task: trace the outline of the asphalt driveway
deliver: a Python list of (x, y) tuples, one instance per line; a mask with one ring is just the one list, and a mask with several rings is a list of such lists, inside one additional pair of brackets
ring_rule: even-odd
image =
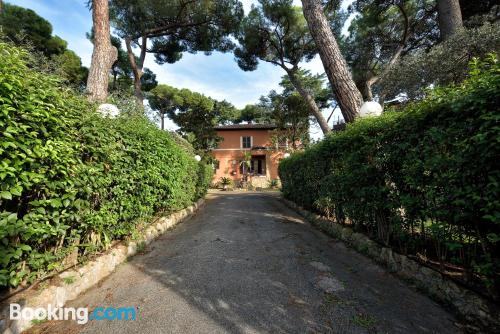
[(408, 286), (368, 259), (309, 226), (301, 217), (283, 205), (274, 193), (243, 193), (222, 192), (208, 195), (207, 204), (197, 214), (148, 246), (144, 252), (122, 265), (102, 283), (88, 291), (70, 304), (76, 307), (117, 307), (132, 306), (137, 308), (137, 319), (133, 321), (91, 321), (85, 325), (79, 325), (74, 322), (47, 322), (30, 329), (31, 333), (301, 333), (456, 333), (460, 331), (452, 315), (429, 299)]

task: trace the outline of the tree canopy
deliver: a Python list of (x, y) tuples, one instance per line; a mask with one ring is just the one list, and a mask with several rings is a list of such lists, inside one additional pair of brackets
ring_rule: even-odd
[(468, 1), (460, 1), (465, 27), (446, 41), (440, 39), (441, 32), (438, 23), (438, 8), (436, 0), (407, 0), (403, 1), (383, 0), (356, 0), (350, 7), (350, 12), (357, 14), (349, 28), (349, 34), (342, 45), (344, 54), (350, 66), (357, 85), (366, 100), (377, 96), (380, 102), (402, 97), (413, 99), (422, 97), (431, 85), (445, 85), (462, 81), (468, 73), (468, 65), (473, 57), (483, 57), (489, 52), (498, 52), (499, 47), (498, 36), (498, 10), (493, 1), (482, 1), (477, 3)]
[(55, 54), (61, 54), (67, 49), (67, 42), (57, 36), (52, 36), (52, 25), (46, 20), (40, 16), (33, 10), (5, 3), (3, 10), (0, 14), (0, 23), (4, 35), (10, 40), (16, 44), (30, 44), (35, 50), (43, 52), (47, 57)]
[[(247, 104), (244, 108), (240, 110), (239, 115), (234, 121), (235, 125), (236, 124), (244, 122), (249, 123), (272, 123), (273, 121), (271, 114), (271, 112), (267, 106), (262, 103), (255, 103), (257, 104)], [(261, 102), (263, 98), (266, 98), (261, 96)]]
[[(111, 84), (110, 90), (114, 91), (130, 87), (132, 84), (132, 70), (128, 56), (126, 50), (124, 50), (122, 46), (122, 42), (120, 38), (112, 35), (111, 38), (111, 43), (118, 50), (117, 61), (111, 66), (111, 73), (113, 78)], [(87, 37), (92, 41), (93, 37), (93, 30)]]
[(313, 60), (317, 52), (314, 41), (309, 33), (307, 24), (300, 8), (292, 5), (292, 0), (259, 0), (259, 6), (254, 6), (242, 22), (238, 39), (240, 46), (235, 49), (235, 55), (239, 67), (246, 71), (256, 70), (259, 61), (265, 61), (280, 67), (287, 73), (289, 80), (305, 101), (311, 113), (315, 118), (325, 134), (330, 130), (316, 103), (312, 92), (303, 86), (298, 76), (300, 62)]
[(420, 99), (424, 97), (428, 89), (434, 85), (444, 86), (459, 83), (466, 79), (469, 74), (469, 64), (475, 57), (480, 58), (486, 57), (488, 53), (500, 53), (500, 25), (487, 22), (480, 27), (465, 29), (455, 34), (445, 41), (434, 46), (428, 50), (421, 50), (407, 55), (389, 71), (385, 73), (381, 84), (384, 91), (390, 96), (404, 96), (408, 99)]
[[(127, 44), (127, 50), (133, 71), (136, 96), (138, 100), (142, 101), (140, 77), (143, 73), (144, 60), (147, 53), (153, 53), (157, 62), (160, 64), (177, 62), (181, 58), (184, 51), (194, 53), (200, 51), (208, 53), (215, 51), (227, 52), (235, 46), (230, 36), (236, 31), (243, 15), (242, 4), (237, 0), (201, 0), (197, 1), (169, 0), (111, 0), (110, 5), (113, 25), (120, 37), (124, 38)], [(139, 47), (140, 54), (137, 60), (133, 54), (132, 44)], [(152, 45), (148, 47), (148, 40), (152, 41)]]
[(59, 37), (52, 35), (52, 25), (45, 19), (32, 10), (18, 6), (5, 3), (3, 9), (0, 13), (0, 24), (3, 34), (3, 38), (17, 45), (22, 45), (38, 54), (44, 59), (38, 61), (41, 63), (46, 63), (46, 67), (50, 69), (71, 85), (81, 87), (85, 85), (88, 69), (82, 66), (80, 57), (74, 52), (67, 49), (67, 42)]
[(61, 77), (68, 82), (74, 84), (79, 87), (85, 86), (87, 78), (88, 72), (87, 68), (82, 66), (82, 63), (80, 58), (74, 51), (70, 50), (65, 50), (62, 54), (58, 54), (51, 56), (54, 64), (55, 73)]
[[(309, 142), (309, 125), (311, 118), (308, 106), (301, 95), (297, 92), (287, 76), (282, 77), (280, 84), (282, 91), (271, 90), (267, 95), (261, 96), (258, 103), (246, 105), (240, 112), (239, 117), (234, 120), (234, 123), (244, 122), (276, 124), (277, 129), (273, 131), (272, 140), (275, 142), (283, 143), (287, 140), (291, 143), (291, 147), (296, 149), (299, 142), (306, 146)], [(297, 75), (306, 89), (314, 93), (316, 98), (316, 102), (320, 109), (329, 108), (332, 106), (333, 96), (331, 89), (324, 86), (325, 79), (324, 75), (311, 75), (310, 71), (299, 70)]]
[(309, 144), (309, 126), (310, 114), (307, 106), (302, 97), (295, 91), (285, 91), (280, 94), (273, 90), (268, 94), (266, 98), (261, 100), (261, 104), (268, 108), (271, 112), (270, 116), (278, 128), (273, 131), (272, 138), (273, 142), (280, 143), (290, 142), (291, 148), (298, 149), (298, 144), (305, 145)]
[(254, 6), (242, 22), (239, 38), (240, 45), (235, 51), (237, 62), (242, 69), (247, 71), (256, 69), (260, 60), (268, 62), (280, 67), (287, 71), (294, 70), (301, 61), (309, 61), (313, 59), (317, 52), (316, 48), (308, 30), (305, 20), (299, 7), (294, 7), (291, 0), (276, 1), (272, 0), (259, 0), (260, 7)]
[(440, 34), (436, 23), (437, 17), (434, 4), (426, 0), (393, 1), (387, 0), (372, 1), (368, 0), (357, 0), (352, 5), (349, 11), (359, 13), (349, 26), (349, 35), (343, 44), (345, 57), (352, 69), (353, 77), (365, 100), (372, 100), (374, 96), (372, 91), (373, 87), (382, 103), (386, 93), (380, 90), (380, 81), (384, 74), (399, 61), (402, 56), (420, 49), (426, 49), (437, 42)]
[(191, 91), (187, 89), (179, 89), (166, 85), (159, 85), (150, 91), (149, 101), (151, 108), (159, 113), (162, 124), (162, 128), (164, 128), (164, 120), (166, 116), (179, 126), (178, 132), (185, 138), (189, 140), (196, 150), (207, 150), (214, 147), (218, 141), (214, 128), (216, 125), (229, 123), (237, 116), (237, 109), (226, 101), (217, 101), (202, 94)]

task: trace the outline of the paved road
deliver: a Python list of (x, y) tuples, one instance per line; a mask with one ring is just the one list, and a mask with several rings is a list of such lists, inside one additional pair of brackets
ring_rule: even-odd
[(315, 230), (285, 206), (271, 193), (219, 193), (209, 195), (206, 206), (193, 217), (161, 237), (146, 249), (145, 254), (134, 257), (103, 282), (70, 304), (80, 307), (137, 306), (139, 318), (135, 321), (92, 321), (85, 325), (77, 325), (71, 322), (52, 322), (39, 325), (29, 332), (36, 333), (307, 333), (459, 333), (452, 316), (433, 302), (407, 286), (368, 259)]

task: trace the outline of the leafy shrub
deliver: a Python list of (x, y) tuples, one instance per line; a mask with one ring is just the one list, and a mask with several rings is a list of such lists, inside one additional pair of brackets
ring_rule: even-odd
[(281, 162), (279, 169), (284, 196), (309, 209), (315, 209), (343, 223), (352, 224), (355, 229), (365, 232), (380, 242), (393, 247), (404, 253), (419, 254), (445, 265), (449, 262), (461, 265), (469, 276), (479, 275), (492, 290), (499, 285), (500, 253), (500, 148), (500, 67), (495, 56), (483, 62), (473, 61), (469, 78), (460, 86), (434, 89), (424, 101), (408, 106), (402, 113), (388, 112), (377, 118), (361, 119), (348, 126), (345, 131), (334, 133), (304, 152), (296, 153)]
[(160, 212), (178, 210), (188, 205), (205, 193), (211, 174), (206, 165), (197, 163), (192, 154), (180, 147), (169, 133), (159, 130), (144, 116), (137, 113), (128, 113), (116, 119), (104, 119), (94, 111), (94, 107), (70, 90), (61, 88), (57, 78), (35, 71), (26, 66), (27, 53), (6, 44), (0, 43), (0, 242), (0, 286), (16, 286), (22, 283), (28, 283), (50, 271), (60, 269), (70, 254), (86, 255), (109, 246), (111, 241), (125, 238), (147, 222), (149, 217)]
[(226, 189), (229, 186), (231, 186), (233, 182), (232, 181), (230, 178), (226, 177), (221, 177), (220, 180), (219, 184), (224, 188), (222, 189)]
[(268, 181), (268, 187), (274, 189), (279, 187), (279, 180), (277, 179), (272, 179)]
[(198, 169), (197, 198), (201, 198), (202, 197), (206, 194), (208, 189), (211, 185), (213, 177), (214, 170), (212, 166), (212, 165), (207, 163), (202, 160), (199, 164)]

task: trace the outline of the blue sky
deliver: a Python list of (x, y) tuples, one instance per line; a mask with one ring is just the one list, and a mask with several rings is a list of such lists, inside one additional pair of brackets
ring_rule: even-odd
[[(180, 88), (187, 88), (220, 100), (225, 99), (240, 108), (248, 104), (257, 102), (260, 96), (266, 94), (272, 89), (279, 89), (280, 78), (285, 72), (271, 64), (261, 62), (257, 70), (252, 72), (243, 72), (237, 65), (231, 53), (224, 54), (216, 52), (209, 56), (202, 54), (185, 54), (181, 60), (174, 64), (157, 65), (152, 54), (148, 54), (144, 65), (157, 74), (157, 80), (161, 83)], [(68, 42), (68, 48), (76, 52), (82, 59), (84, 65), (89, 67), (92, 51), (92, 44), (86, 39), (85, 34), (90, 31), (92, 24), (91, 14), (86, 5), (86, 0), (7, 0), (9, 3), (32, 9), (51, 23), (53, 27), (53, 34), (57, 35)], [(301, 65), (315, 73), (324, 73), (320, 59), (316, 58), (312, 62)], [(246, 13), (256, 0), (242, 0)], [(319, 129), (313, 127), (311, 135), (316, 138), (321, 137)], [(347, 6), (353, 0), (344, 0), (343, 6)], [(300, 0), (294, 0), (295, 4), (300, 5)], [(174, 128), (174, 124), (168, 123), (169, 128)], [(329, 110), (324, 112), (329, 115)], [(336, 116), (341, 114), (336, 111)]]

